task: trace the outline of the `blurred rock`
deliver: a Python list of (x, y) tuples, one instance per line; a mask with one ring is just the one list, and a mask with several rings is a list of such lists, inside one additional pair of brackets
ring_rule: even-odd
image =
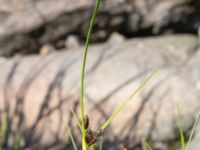
[(186, 1), (188, 0), (135, 0), (130, 0), (135, 9), (134, 9), (129, 17), (129, 21), (128, 26), (129, 30), (136, 31), (140, 30), (141, 29), (145, 29), (152, 28), (152, 32), (156, 34), (157, 33), (158, 33), (164, 29), (172, 29), (179, 32), (188, 32), (193, 30), (197, 30), (198, 26), (200, 23), (199, 17), (200, 13), (200, 1), (196, 0)]
[[(132, 92), (147, 75), (152, 72), (155, 68), (159, 68), (159, 72), (154, 77), (135, 97), (117, 117), (108, 128), (105, 133), (105, 142), (117, 146), (122, 143), (128, 147), (132, 147), (145, 138), (157, 141), (165, 141), (175, 139), (179, 135), (177, 111), (176, 110), (177, 103), (179, 104), (183, 118), (183, 130), (186, 131), (192, 126), (196, 114), (200, 108), (199, 98), (200, 96), (199, 88), (200, 76), (200, 51), (197, 49), (198, 41), (197, 37), (190, 35), (175, 35), (171, 36), (144, 38), (140, 38), (119, 43), (111, 43), (91, 46), (89, 52), (87, 64), (85, 97), (86, 101), (86, 112), (89, 116), (92, 128), (96, 129), (103, 124), (105, 120)], [(29, 143), (29, 147), (36, 145), (47, 149), (48, 145), (66, 145), (66, 134), (62, 118), (65, 116), (72, 130), (76, 130), (76, 124), (71, 116), (70, 109), (73, 108), (78, 114), (79, 86), (81, 62), (83, 47), (76, 50), (71, 50), (58, 52), (47, 55), (20, 57), (6, 60), (0, 67), (1, 72), (0, 77), (0, 121), (8, 114), (9, 120), (13, 120), (9, 124), (8, 138), (12, 138), (13, 134), (17, 133), (19, 129), (23, 130), (23, 137), (27, 137), (25, 143)]]
[(2, 63), (6, 62), (6, 58), (2, 57), (0, 59), (0, 64), (2, 64)]
[(166, 144), (160, 142), (156, 142), (154, 145), (154, 148), (152, 149), (157, 150), (168, 150), (168, 148)]
[[(76, 3), (72, 0), (64, 0), (60, 1), (54, 0), (0, 0), (0, 55), (11, 56), (17, 53), (29, 53), (38, 52), (40, 47), (46, 43), (53, 43), (58, 41), (70, 34), (74, 33), (78, 33), (81, 38), (85, 38), (87, 33), (91, 14), (95, 1), (81, 0), (77, 0)], [(105, 41), (113, 31), (117, 30), (124, 34), (133, 35), (155, 34), (171, 30), (179, 32), (195, 32), (200, 24), (200, 1), (196, 0), (140, 0), (108, 0), (103, 2), (100, 13), (98, 15), (95, 26), (95, 30), (92, 36), (92, 42)]]
[(67, 49), (72, 49), (80, 47), (80, 44), (78, 39), (77, 36), (71, 35), (69, 35), (66, 40), (65, 45)]
[(112, 42), (116, 43), (123, 42), (125, 41), (125, 37), (119, 33), (117, 32), (113, 32), (110, 37), (109, 36), (108, 42), (112, 43)]
[(44, 44), (40, 50), (40, 54), (44, 55), (49, 54), (55, 51), (55, 48), (50, 44), (45, 44), (45, 46)]

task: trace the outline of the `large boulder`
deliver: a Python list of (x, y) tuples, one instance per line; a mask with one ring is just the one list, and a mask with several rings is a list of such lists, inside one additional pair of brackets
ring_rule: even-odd
[[(196, 37), (191, 35), (175, 35), (170, 36), (133, 39), (126, 42), (112, 43), (90, 46), (87, 64), (85, 90), (86, 112), (89, 116), (92, 128), (96, 129), (101, 126), (108, 117), (134, 90), (145, 77), (155, 69), (159, 67), (159, 71), (154, 77), (135, 97), (110, 125), (105, 133), (105, 140), (113, 145), (117, 145), (122, 143), (129, 147), (133, 147), (143, 139), (151, 139), (157, 141), (164, 141), (171, 140), (177, 137), (178, 131), (177, 103), (179, 105), (183, 119), (183, 129), (186, 131), (191, 128), (196, 114), (200, 108), (199, 97), (199, 68), (192, 63), (193, 57), (199, 57), (197, 49), (198, 41)], [(7, 145), (11, 144), (13, 136), (20, 133), (25, 139), (25, 147), (42, 147), (47, 149), (47, 146), (63, 145), (66, 141), (67, 134), (65, 130), (62, 118), (64, 116), (74, 131), (76, 136), (78, 134), (70, 111), (71, 107), (78, 115), (79, 109), (79, 83), (83, 48), (79, 49), (52, 53), (49, 55), (18, 57), (2, 61), (0, 65), (0, 122), (8, 121), (7, 140)]]
[[(76, 34), (80, 37), (85, 37), (87, 32), (88, 25), (95, 1), (81, 0), (64, 0), (60, 1), (54, 0), (39, 0), (35, 1), (29, 0), (0, 0), (0, 55), (10, 56), (18, 52), (23, 53), (29, 53), (38, 52), (39, 48), (44, 44), (52, 43), (55, 45), (61, 45), (66, 42), (56, 42), (64, 40), (68, 34)], [(92, 37), (92, 41), (96, 41), (105, 40), (114, 30), (118, 30), (124, 34), (135, 35), (158, 33), (168, 30), (175, 30), (178, 32), (195, 32), (199, 25), (200, 5), (198, 0), (147, 0), (108, 0), (103, 2), (103, 4), (97, 18), (97, 22), (95, 26), (95, 31)]]

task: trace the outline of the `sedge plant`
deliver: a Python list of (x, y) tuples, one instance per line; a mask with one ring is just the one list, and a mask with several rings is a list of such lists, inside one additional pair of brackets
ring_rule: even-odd
[[(87, 58), (87, 54), (93, 28), (97, 14), (98, 11), (100, 7), (101, 1), (102, 0), (96, 0), (96, 5), (94, 9), (93, 14), (91, 19), (87, 36), (84, 50), (83, 57), (82, 68), (80, 86), (80, 106), (81, 120), (81, 124), (82, 142), (82, 150), (86, 150), (88, 149), (92, 150), (94, 149), (94, 145), (97, 141), (97, 137), (98, 139), (102, 134), (104, 131), (112, 121), (121, 111), (127, 104), (138, 92), (152, 77), (157, 71), (158, 70), (156, 70), (147, 77), (138, 87), (120, 106), (113, 112), (105, 123), (100, 127), (98, 131), (97, 131), (88, 130), (88, 127), (86, 125), (88, 121), (89, 124), (89, 120), (85, 118), (85, 114), (84, 109), (85, 109), (84, 104), (84, 88), (85, 70), (86, 62)], [(88, 141), (87, 138), (89, 136), (93, 137), (92, 141)]]
[[(85, 71), (88, 49), (95, 21), (99, 8), (100, 8), (101, 0), (96, 0), (96, 4), (93, 12), (92, 17), (90, 22), (84, 50), (83, 55), (82, 67), (80, 85), (80, 102), (79, 100), (80, 106), (81, 120), (80, 122), (76, 114), (75, 114), (72, 109), (72, 115), (74, 116), (75, 120), (81, 131), (82, 137), (82, 150), (94, 150), (94, 145), (97, 141), (96, 142), (97, 139), (92, 143), (88, 143), (91, 141), (87, 141), (87, 138), (88, 134), (93, 135), (97, 134), (96, 138), (100, 139), (100, 144), (99, 149), (102, 150), (103, 141), (103, 137), (101, 136), (104, 131), (109, 125), (113, 120), (122, 110), (127, 104), (142, 88), (155, 74), (158, 70), (154, 70), (147, 78), (143, 80), (140, 84), (128, 98), (115, 110), (105, 122), (104, 124), (100, 126), (99, 130), (98, 130), (100, 134), (98, 135), (98, 132), (89, 130), (88, 132), (88, 127), (89, 121), (85, 114), (84, 109), (85, 109), (84, 104), (84, 89)], [(181, 117), (179, 108), (177, 106), (177, 110), (179, 118), (178, 120), (179, 122), (179, 128), (181, 140), (181, 150), (188, 150), (189, 146), (189, 145), (194, 134), (194, 130), (195, 130), (200, 119), (200, 112), (198, 115), (194, 125), (188, 141), (186, 146), (185, 138), (183, 133)], [(76, 143), (69, 127), (65, 121), (65, 125), (68, 133), (73, 144), (74, 150), (77, 150), (77, 145)], [(147, 150), (152, 150), (152, 147), (146, 142), (145, 141), (143, 148)]]
[[(84, 150), (91, 149), (89, 150), (94, 150), (94, 145), (97, 141), (97, 138), (100, 138), (102, 141), (102, 137), (101, 136), (103, 132), (108, 126), (112, 121), (121, 111), (127, 104), (139, 91), (152, 77), (157, 71), (158, 70), (156, 70), (149, 75), (136, 89), (117, 109), (112, 113), (106, 122), (102, 125), (98, 131), (98, 132), (90, 130), (88, 132), (87, 126), (86, 128), (87, 121), (89, 124), (89, 119), (87, 118), (85, 118), (84, 105), (84, 89), (85, 69), (87, 57), (87, 54), (93, 28), (97, 14), (98, 11), (100, 7), (101, 0), (96, 0), (96, 5), (94, 9), (93, 14), (91, 19), (87, 36), (84, 51), (83, 58), (81, 75), (80, 90), (80, 104), (81, 120), (81, 124), (79, 124), (79, 122), (74, 112), (72, 110), (72, 113), (78, 125), (81, 129), (82, 137), (82, 149)], [(73, 144), (74, 149), (76, 150), (77, 148), (75, 141), (73, 137), (70, 129), (66, 123), (65, 124), (66, 128), (71, 140)], [(91, 139), (94, 141), (87, 141), (87, 136), (92, 136), (96, 138)], [(100, 148), (101, 150), (102, 148), (102, 143), (101, 141)]]

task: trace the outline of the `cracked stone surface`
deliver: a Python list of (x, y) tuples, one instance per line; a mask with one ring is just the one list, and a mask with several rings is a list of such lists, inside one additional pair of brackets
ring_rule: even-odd
[[(79, 0), (0, 0), (0, 55), (11, 56), (17, 53), (29, 53), (38, 52), (41, 47), (45, 44), (52, 43), (57, 46), (57, 42), (66, 38), (70, 33), (76, 33), (80, 38), (84, 38), (86, 36), (88, 25), (95, 0)], [(200, 13), (200, 4), (198, 0), (120, 0), (105, 0), (96, 20), (95, 31), (92, 36), (92, 41), (101, 41), (107, 39), (112, 32), (117, 30), (125, 34), (134, 34), (147, 32), (150, 34), (157, 34), (170, 31), (185, 32), (191, 32), (195, 33), (200, 25), (200, 21), (199, 17)]]
[[(177, 104), (179, 105), (183, 119), (183, 126), (184, 132), (191, 128), (196, 115), (200, 108), (199, 98), (200, 96), (199, 87), (200, 77), (198, 41), (197, 36), (186, 34), (168, 36), (133, 39), (118, 43), (109, 43), (90, 46), (87, 64), (85, 97), (86, 101), (86, 111), (91, 121), (91, 125), (94, 129), (103, 124), (105, 120), (132, 92), (147, 75), (157, 68), (160, 70), (154, 77), (135, 97), (111, 124), (105, 133), (106, 141), (115, 145), (122, 143), (128, 147), (133, 147), (144, 138), (152, 139), (156, 141), (165, 141), (175, 139), (178, 135), (178, 122), (176, 108)], [(29, 147), (34, 148), (39, 147), (48, 148), (44, 146), (53, 144), (61, 146), (66, 142), (66, 134), (62, 118), (64, 115), (77, 136), (78, 132), (69, 110), (72, 108), (78, 113), (79, 86), (80, 70), (82, 59), (81, 59), (83, 48), (66, 51), (55, 52), (45, 55), (34, 55), (23, 57), (18, 56), (10, 59), (5, 59), (0, 62), (0, 121), (2, 122), (5, 118), (6, 111), (8, 111), (10, 123), (9, 121), (8, 141), (12, 141), (12, 135), (18, 132), (20, 129), (24, 131), (24, 137), (28, 138), (24, 143), (29, 143)]]

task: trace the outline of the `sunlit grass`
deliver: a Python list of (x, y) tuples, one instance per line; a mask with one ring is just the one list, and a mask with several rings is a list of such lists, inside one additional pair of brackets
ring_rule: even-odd
[(105, 129), (112, 121), (124, 108), (130, 100), (132, 100), (134, 96), (138, 93), (147, 82), (154, 76), (157, 71), (158, 70), (156, 70), (152, 72), (146, 79), (141, 82), (141, 83), (129, 97), (115, 110), (108, 119), (101, 127), (102, 130), (106, 130)]
[(185, 139), (183, 129), (182, 117), (180, 109), (178, 103), (177, 105), (177, 111), (179, 126), (180, 142), (181, 146), (181, 150), (189, 150), (189, 147), (192, 139), (194, 135), (194, 133), (199, 122), (200, 118), (200, 111), (198, 114), (194, 124), (192, 128), (192, 130), (190, 134), (189, 139), (186, 143)]
[(193, 137), (198, 124), (200, 119), (200, 112), (199, 112), (196, 119), (191, 132), (189, 139), (186, 146), (186, 150), (189, 150), (189, 148), (191, 141)]
[(179, 106), (177, 103), (177, 113), (178, 117), (179, 129), (180, 136), (181, 150), (185, 150), (185, 139), (183, 131), (182, 117)]
[(76, 141), (75, 140), (75, 139), (72, 134), (70, 127), (69, 127), (66, 119), (65, 118), (64, 116), (63, 119), (63, 120), (67, 133), (69, 136), (73, 146), (74, 150), (78, 150)]
[[(87, 57), (87, 55), (89, 44), (90, 41), (93, 28), (97, 14), (98, 11), (100, 6), (101, 0), (96, 0), (96, 5), (91, 19), (89, 28), (85, 45), (83, 58), (82, 67), (81, 77), (80, 86), (80, 105), (81, 119), (81, 123), (82, 141), (82, 149), (85, 150), (88, 148), (91, 150), (95, 149), (94, 148), (94, 144), (96, 143), (90, 145), (86, 142), (86, 138), (88, 133), (88, 129), (85, 129), (88, 127), (85, 127), (85, 115), (84, 108), (85, 110), (84, 99), (84, 87), (85, 73), (85, 69)], [(156, 70), (150, 74), (138, 87), (117, 109), (113, 112), (105, 123), (101, 126), (99, 131), (101, 131), (103, 132), (106, 128), (112, 121), (124, 108), (127, 104), (141, 89), (155, 74), (158, 71)], [(96, 132), (89, 129), (89, 130), (93, 132), (90, 132), (91, 135), (96, 134)], [(95, 135), (95, 138), (98, 138), (98, 134), (97, 136)], [(95, 140), (94, 140), (95, 142), (97, 141)]]
[(86, 41), (85, 46), (83, 59), (82, 68), (81, 78), (80, 87), (80, 105), (81, 119), (81, 123), (82, 139), (82, 148), (83, 150), (87, 150), (87, 146), (88, 147), (85, 138), (86, 140), (86, 130), (84, 126), (85, 118), (84, 120), (85, 115), (84, 110), (84, 87), (85, 71), (86, 61), (87, 57), (87, 53), (92, 32), (96, 17), (97, 13), (99, 9), (101, 0), (97, 0), (96, 3), (95, 9), (94, 9), (92, 17), (90, 23), (88, 32)]

